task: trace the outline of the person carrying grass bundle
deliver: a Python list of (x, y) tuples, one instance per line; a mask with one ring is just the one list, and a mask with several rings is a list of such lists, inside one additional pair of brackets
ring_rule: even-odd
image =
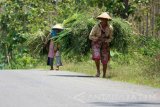
[(51, 36), (51, 40), (50, 38), (48, 45), (49, 43), (49, 47), (48, 56), (47, 65), (51, 66), (51, 69), (49, 70), (54, 70), (53, 66), (54, 58), (56, 60), (55, 64), (56, 66), (56, 70), (59, 70), (59, 66), (62, 66), (61, 58), (60, 45), (59, 43), (55, 42), (54, 43), (54, 39), (58, 34), (59, 33), (63, 30), (62, 26), (59, 24), (55, 24), (57, 25), (53, 26), (50, 36)]
[(110, 43), (112, 39), (112, 35), (113, 29), (111, 25), (109, 25), (108, 21), (111, 21), (112, 19), (108, 14), (107, 12), (104, 12), (96, 18), (101, 21), (93, 27), (90, 33), (89, 38), (92, 42), (91, 41), (92, 51), (92, 59), (95, 61), (97, 72), (95, 76), (98, 77), (100, 76), (100, 59), (101, 61), (101, 62), (103, 66), (103, 78), (105, 78), (106, 77), (107, 65), (110, 59), (110, 50), (109, 43)]

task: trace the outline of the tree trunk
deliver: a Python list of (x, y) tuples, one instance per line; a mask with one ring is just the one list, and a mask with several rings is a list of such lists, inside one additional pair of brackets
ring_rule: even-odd
[(145, 21), (143, 17), (142, 21), (143, 23), (142, 28), (143, 26), (142, 34), (145, 35)]
[(125, 19), (127, 19), (129, 15), (128, 13), (129, 7), (129, 0), (123, 0), (123, 5), (124, 3), (125, 8), (124, 12), (123, 12), (121, 17)]
[(148, 28), (148, 23), (149, 25), (148, 21), (149, 17), (148, 19), (149, 16), (147, 11), (146, 20), (146, 31), (145, 35), (148, 36), (148, 31), (149, 33)]
[(155, 15), (154, 6), (155, 8), (154, 4), (154, 0), (152, 0), (151, 7), (151, 35), (154, 36), (154, 28), (155, 16), (154, 18)]
[[(158, 16), (159, 12), (159, 0), (157, 0), (155, 4), (155, 15)], [(157, 28), (156, 30), (156, 35), (157, 39), (159, 35), (159, 30)]]

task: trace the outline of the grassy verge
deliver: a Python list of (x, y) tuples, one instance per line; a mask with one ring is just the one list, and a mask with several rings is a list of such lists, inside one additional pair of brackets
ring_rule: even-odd
[[(117, 81), (127, 82), (141, 85), (146, 85), (158, 88), (160, 88), (160, 83), (159, 85), (160, 79), (160, 78), (156, 77), (157, 78), (151, 78), (147, 76), (146, 77), (145, 70), (144, 71), (145, 67), (145, 66), (141, 64), (137, 63), (138, 64), (126, 65), (121, 65), (115, 64), (115, 63), (111, 61), (108, 68), (108, 72), (107, 72), (110, 76), (110, 78), (109, 79)], [(89, 60), (89, 61), (73, 63), (74, 62), (64, 62), (64, 66), (59, 69), (63, 70), (77, 72), (86, 73), (84, 74), (92, 75), (94, 76), (96, 72), (96, 69), (93, 61)], [(102, 72), (102, 68), (101, 66), (101, 70)]]

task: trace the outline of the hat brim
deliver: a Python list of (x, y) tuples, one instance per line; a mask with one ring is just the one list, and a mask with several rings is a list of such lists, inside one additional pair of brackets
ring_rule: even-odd
[(113, 20), (110, 18), (108, 18), (98, 17), (95, 19), (102, 20), (100, 19), (105, 19), (109, 21)]
[(103, 12), (101, 15), (97, 16), (97, 19), (103, 19), (112, 20), (112, 19), (107, 12)]
[(53, 28), (51, 29), (59, 30), (63, 30), (65, 28)]
[(51, 28), (54, 29), (58, 29), (56, 30), (60, 29), (58, 30), (63, 30), (63, 28), (61, 24), (57, 24)]

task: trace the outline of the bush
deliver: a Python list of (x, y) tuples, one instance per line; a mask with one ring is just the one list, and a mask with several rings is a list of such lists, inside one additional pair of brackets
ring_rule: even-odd
[(146, 77), (150, 78), (148, 79), (153, 79), (157, 81), (159, 84), (160, 81), (160, 77), (159, 79), (160, 75), (160, 59), (153, 58), (155, 59), (151, 58), (153, 59), (150, 58), (147, 63), (148, 63), (145, 69), (144, 70), (144, 75), (146, 75)]
[(38, 64), (38, 60), (35, 58), (34, 58), (28, 54), (27, 53), (23, 53), (21, 54), (17, 54), (13, 60), (12, 60), (10, 65), (8, 67), (12, 69), (25, 69), (28, 68), (26, 69), (33, 68)]
[(73, 57), (79, 60), (81, 60), (81, 56), (86, 55), (90, 52), (90, 45), (89, 34), (91, 30), (95, 23), (95, 21), (87, 15), (79, 14), (75, 13), (77, 14), (75, 14), (64, 21), (64, 24), (66, 28), (66, 30), (62, 32), (57, 40), (57, 42), (61, 42), (62, 50), (67, 57), (69, 58), (73, 58)]
[(160, 40), (159, 39), (155, 39), (154, 37), (143, 36), (139, 36), (137, 40), (137, 43), (136, 43), (138, 51), (142, 54), (148, 56), (152, 57), (155, 56), (160, 53)]
[(128, 22), (124, 20), (119, 18), (115, 18), (115, 20), (114, 18), (112, 22), (113, 28), (113, 39), (111, 43), (111, 48), (113, 48), (117, 50), (117, 51), (121, 53), (125, 53), (128, 52), (128, 46), (131, 41), (132, 30), (131, 27)]

